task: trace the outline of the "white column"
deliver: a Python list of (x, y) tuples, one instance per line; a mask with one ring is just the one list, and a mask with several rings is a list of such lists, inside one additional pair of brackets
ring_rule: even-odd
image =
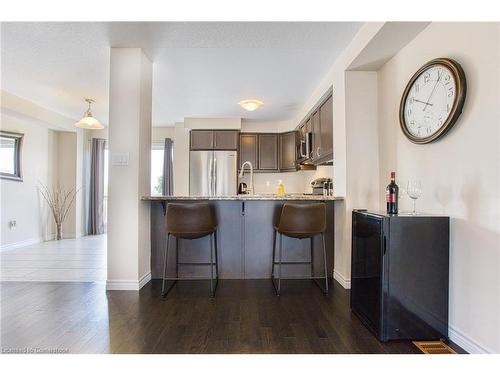
[(109, 115), (109, 175), (108, 190), (109, 194), (108, 223), (108, 261), (107, 290), (139, 290), (150, 278), (150, 215), (149, 202), (140, 202), (140, 196), (150, 194), (151, 130), (152, 90), (152, 64), (140, 48), (111, 48)]
[(84, 129), (77, 129), (76, 134), (76, 177), (75, 175), (76, 183), (76, 187), (78, 191), (75, 198), (75, 237), (78, 238), (82, 237), (85, 233), (85, 229), (86, 225), (85, 221), (86, 217), (85, 212), (85, 195), (89, 193), (86, 190), (85, 179), (86, 173), (91, 173), (85, 169), (85, 148), (89, 131)]
[(175, 123), (174, 132), (174, 138), (175, 142), (174, 151), (174, 158), (175, 162), (173, 166), (174, 178), (174, 195), (189, 195), (189, 130), (191, 129), (186, 128), (184, 123)]

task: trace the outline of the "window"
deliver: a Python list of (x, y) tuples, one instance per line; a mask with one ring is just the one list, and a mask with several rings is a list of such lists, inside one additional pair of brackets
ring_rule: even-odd
[(164, 150), (164, 144), (156, 143), (152, 145), (151, 158), (151, 195), (162, 195), (163, 189), (163, 172)]
[(0, 134), (0, 178), (21, 181), (23, 180), (22, 175), (21, 154), (23, 135), (24, 134), (7, 132), (2, 131)]

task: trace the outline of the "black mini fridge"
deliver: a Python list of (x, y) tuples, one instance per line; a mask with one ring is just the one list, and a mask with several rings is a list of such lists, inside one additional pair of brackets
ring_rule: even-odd
[(354, 210), (352, 214), (351, 294), (351, 310), (373, 333), (381, 341), (408, 339), (409, 340), (448, 340), (449, 257), (449, 217), (420, 215), (391, 215), (363, 210)]

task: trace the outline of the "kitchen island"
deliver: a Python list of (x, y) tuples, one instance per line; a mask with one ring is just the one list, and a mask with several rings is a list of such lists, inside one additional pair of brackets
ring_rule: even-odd
[[(341, 198), (331, 196), (293, 194), (284, 196), (268, 195), (193, 196), (143, 196), (142, 201), (151, 201), (151, 270), (153, 279), (161, 279), (163, 259), (166, 242), (166, 217), (168, 204), (172, 202), (183, 202), (187, 203), (208, 202), (218, 223), (218, 244), (219, 278), (224, 279), (255, 279), (270, 278), (271, 274), (273, 242), (273, 225), (278, 223), (282, 205), (286, 202), (305, 204), (317, 202), (326, 202), (327, 226), (325, 235), (328, 275), (332, 276), (334, 257), (333, 235), (334, 217), (334, 203)], [(179, 241), (179, 257), (182, 262), (207, 262), (210, 252), (209, 236), (200, 239)], [(310, 260), (309, 239), (294, 239), (283, 236), (283, 255), (287, 261), (306, 261)], [(206, 267), (183, 265), (179, 270), (179, 277), (209, 277), (210, 267)], [(282, 276), (297, 277), (310, 276), (310, 266), (305, 264), (283, 266)], [(314, 268), (316, 276), (320, 276), (323, 269), (321, 250), (321, 240), (318, 235), (314, 240)], [(175, 251), (170, 251), (168, 274), (172, 276), (175, 272)], [(176, 246), (171, 242), (172, 249)]]

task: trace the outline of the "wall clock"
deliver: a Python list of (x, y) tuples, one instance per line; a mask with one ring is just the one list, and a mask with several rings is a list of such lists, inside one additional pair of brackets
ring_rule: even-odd
[(438, 139), (454, 126), (462, 111), (466, 95), (466, 80), (464, 72), (460, 65), (454, 60), (446, 58), (439, 58), (430, 61), (423, 66), (412, 76), (403, 93), (400, 104), (400, 123), (402, 131), (410, 141), (419, 144), (429, 143)]

